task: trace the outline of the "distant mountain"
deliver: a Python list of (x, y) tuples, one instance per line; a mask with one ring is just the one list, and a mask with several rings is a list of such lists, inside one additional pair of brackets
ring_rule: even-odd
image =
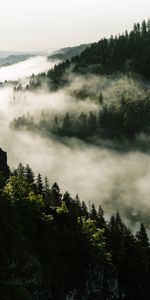
[(0, 51), (0, 67), (10, 65), (23, 61), (27, 60), (28, 58), (40, 55), (40, 56), (43, 55), (47, 55), (46, 53), (42, 52), (27, 52), (29, 53), (21, 52), (12, 52), (4, 51)]
[(11, 55), (7, 57), (3, 58), (0, 58), (0, 67), (14, 64), (19, 62), (24, 61), (31, 57), (36, 56), (34, 55), (25, 54), (23, 55)]
[(54, 59), (65, 60), (69, 59), (69, 60), (73, 57), (77, 55), (80, 55), (82, 51), (83, 51), (92, 44), (80, 44), (82, 45), (72, 47), (68, 47), (64, 48), (61, 49), (56, 51), (49, 56), (47, 57), (50, 59)]
[(31, 56), (36, 55), (46, 55), (46, 52), (44, 51), (29, 51), (25, 52), (17, 51), (1, 51), (0, 49), (0, 58), (7, 58), (9, 56), (22, 56), (27, 55)]
[(5, 58), (12, 55), (20, 55), (25, 54), (21, 52), (11, 51), (0, 51), (0, 58)]

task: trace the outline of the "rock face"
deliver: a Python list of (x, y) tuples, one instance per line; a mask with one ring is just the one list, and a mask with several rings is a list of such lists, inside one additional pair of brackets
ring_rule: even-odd
[(1, 173), (6, 177), (8, 177), (10, 172), (9, 169), (8, 165), (7, 164), (7, 153), (5, 152), (0, 148), (0, 173)]

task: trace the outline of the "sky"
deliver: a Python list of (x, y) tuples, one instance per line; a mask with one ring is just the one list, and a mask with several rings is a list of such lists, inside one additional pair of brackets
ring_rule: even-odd
[(98, 41), (101, 38), (124, 32), (126, 29), (130, 30), (134, 22), (139, 22), (150, 17), (150, 0), (67, 0), (1, 0), (0, 11), (0, 50), (15, 51), (37, 51), (61, 48), (65, 46), (73, 46), (78, 44)]

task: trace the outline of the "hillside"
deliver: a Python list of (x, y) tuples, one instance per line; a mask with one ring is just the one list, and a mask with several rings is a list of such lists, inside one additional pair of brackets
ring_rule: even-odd
[[(51, 132), (61, 136), (75, 137), (89, 141), (91, 137), (102, 138), (134, 138), (141, 133), (149, 134), (150, 130), (150, 90), (149, 86), (150, 72), (150, 21), (147, 22), (143, 21), (141, 25), (139, 23), (134, 24), (133, 31), (114, 37), (112, 35), (110, 39), (103, 39), (96, 43), (92, 44), (88, 47), (79, 55), (73, 57), (57, 65), (46, 73), (31, 77), (29, 85), (27, 86), (28, 90), (32, 90), (42, 88), (42, 84), (46, 83), (50, 91), (56, 91), (63, 88), (68, 93), (77, 101), (84, 101), (89, 100), (98, 105), (96, 113), (91, 111), (89, 115), (83, 110), (81, 114), (77, 116), (70, 116), (70, 111), (64, 118), (57, 116), (57, 125), (54, 120), (53, 126), (49, 125), (45, 119), (45, 133), (47, 136)], [(23, 119), (17, 120), (14, 124), (16, 128), (23, 125), (28, 127), (28, 120)], [(37, 128), (37, 124), (30, 124), (30, 128)], [(40, 131), (40, 121), (38, 127)]]
[[(110, 39), (103, 39), (96, 43), (92, 44), (88, 47), (79, 55), (75, 56), (70, 59), (68, 55), (67, 60), (57, 65), (51, 70), (46, 74), (40, 74), (36, 81), (44, 80), (49, 80), (49, 84), (51, 88), (56, 89), (65, 85), (68, 81), (66, 76), (64, 76), (66, 71), (70, 68), (72, 72), (80, 74), (85, 74), (90, 73), (100, 75), (109, 75), (117, 72), (121, 72), (125, 73), (134, 72), (138, 73), (141, 76), (146, 79), (150, 79), (150, 20), (147, 21), (149, 22), (143, 21), (141, 25), (140, 23), (134, 24), (133, 30), (128, 33), (127, 30), (125, 33), (115, 37), (111, 36)], [(32, 88), (32, 79), (29, 86)]]
[(86, 48), (90, 46), (90, 44), (81, 44), (81, 45), (73, 47), (69, 47), (63, 48), (59, 50), (54, 52), (52, 55), (48, 56), (48, 59), (53, 60), (51, 59), (58, 60), (56, 59), (60, 60), (73, 59), (71, 58), (77, 55), (80, 55)]
[(24, 61), (31, 57), (35, 56), (36, 55), (24, 54), (22, 55), (11, 55), (4, 58), (0, 58), (0, 67), (9, 65), (16, 64), (16, 63)]
[(150, 292), (149, 282), (150, 268), (150, 252), (149, 241), (145, 227), (142, 223), (136, 234), (131, 231), (122, 221), (119, 213), (112, 215), (110, 219), (105, 220), (103, 210), (100, 205), (97, 211), (93, 203), (88, 209), (84, 201), (81, 203), (79, 197), (72, 198), (68, 192), (62, 194), (57, 183), (55, 183), (50, 187), (47, 178), (43, 179), (39, 173), (37, 178), (28, 164), (25, 168), (21, 163), (13, 172), (6, 173), (6, 168), (8, 172), (6, 153), (0, 150), (0, 184), (1, 188), (0, 193), (0, 254), (1, 258), (0, 265), (0, 285), (1, 283), (0, 296), (0, 300), (36, 300), (37, 298), (41, 300), (65, 300), (69, 299), (78, 300), (102, 299), (104, 300), (119, 299), (129, 300), (131, 299), (148, 300)]

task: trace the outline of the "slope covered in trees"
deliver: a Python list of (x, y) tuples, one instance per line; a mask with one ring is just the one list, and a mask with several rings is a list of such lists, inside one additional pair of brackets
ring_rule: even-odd
[(52, 60), (52, 59), (56, 60), (60, 59), (58, 60), (64, 60), (69, 59), (69, 60), (73, 57), (77, 55), (80, 55), (86, 48), (90, 46), (90, 44), (84, 44), (77, 46), (73, 47), (69, 47), (63, 48), (57, 51), (56, 51), (49, 56), (48, 55), (48, 59)]
[(116, 299), (139, 299), (144, 300), (149, 299), (150, 289), (149, 285), (150, 267), (150, 248), (147, 233), (143, 223), (135, 235), (123, 222), (118, 212), (106, 221), (101, 206), (96, 210), (94, 204), (90, 204), (88, 208), (85, 203), (80, 201), (79, 197), (72, 198), (68, 192), (62, 194), (57, 183), (50, 186), (47, 178), (43, 179), (40, 174), (36, 177), (29, 165), (25, 167), (20, 163), (17, 169), (4, 176), (5, 170), (7, 165), (5, 153), (1, 152), (5, 158), (3, 165), (4, 172), (1, 179), (0, 202), (0, 280), (1, 287), (0, 292), (0, 299), (5, 300), (18, 300), (22, 299), (26, 300), (37, 299), (43, 300), (48, 299), (63, 300), (72, 299), (77, 300), (88, 299)]
[[(68, 79), (65, 74), (71, 67), (71, 71), (75, 73), (85, 74), (87, 73), (109, 75), (118, 72), (135, 72), (139, 74), (146, 79), (150, 79), (150, 20), (146, 21), (143, 21), (142, 24), (136, 23), (133, 28), (128, 34), (127, 30), (125, 33), (118, 36), (112, 36), (108, 39), (105, 38), (96, 43), (92, 43), (90, 47), (88, 47), (79, 55), (72, 57), (73, 58), (68, 57), (67, 60), (57, 65), (55, 65), (54, 69), (48, 71), (48, 73), (39, 75), (38, 79), (39, 83), (43, 78), (48, 80), (51, 89), (56, 89), (61, 87), (68, 83)], [(31, 78), (30, 88), (34, 88), (34, 82)]]
[[(98, 104), (97, 112), (88, 113), (84, 110), (79, 114), (72, 114), (69, 110), (65, 112), (64, 117), (60, 116), (52, 116), (43, 120), (40, 119), (38, 124), (31, 123), (26, 117), (22, 117), (14, 121), (14, 127), (17, 128), (23, 126), (29, 129), (43, 130), (46, 136), (52, 133), (61, 136), (76, 137), (84, 140), (88, 140), (92, 137), (113, 139), (116, 138), (131, 138), (135, 137), (141, 133), (149, 134), (150, 128), (150, 91), (149, 87), (150, 71), (150, 19), (147, 22), (143, 21), (142, 24), (134, 24), (133, 30), (128, 33), (127, 30), (124, 34), (108, 39), (103, 39), (96, 43), (92, 44), (88, 47), (79, 55), (66, 60), (56, 66), (51, 70), (38, 76), (32, 76), (29, 84), (27, 88), (33, 90), (37, 88), (42, 88), (42, 83), (47, 84), (51, 90), (55, 90), (62, 88), (76, 100), (77, 104), (79, 100), (90, 100), (94, 103)], [(66, 120), (68, 123), (66, 127)]]
[[(14, 119), (11, 124), (13, 129), (19, 130), (20, 129), (27, 129), (51, 138), (51, 133), (61, 137), (75, 137), (87, 141), (92, 141), (102, 139), (118, 139), (118, 140), (126, 138), (134, 143), (135, 139), (142, 133), (146, 134), (150, 134), (150, 92), (148, 86), (128, 78), (129, 79), (122, 79), (115, 83), (113, 81), (109, 88), (104, 89), (104, 93), (95, 92), (91, 87), (90, 91), (91, 95), (88, 95), (88, 87), (84, 86), (84, 93), (79, 89), (73, 92), (75, 97), (80, 97), (80, 100), (76, 99), (77, 103), (77, 107), (84, 104), (86, 111), (78, 112), (69, 112), (69, 107), (67, 112), (61, 113), (57, 113), (49, 111), (43, 112), (38, 117), (29, 114), (20, 116)], [(86, 104), (87, 102), (89, 106), (93, 103), (95, 103), (96, 110), (87, 111)], [(86, 97), (90, 98), (93, 92), (94, 97), (90, 100), (90, 104), (86, 101)], [(105, 85), (108, 85), (107, 81)]]

